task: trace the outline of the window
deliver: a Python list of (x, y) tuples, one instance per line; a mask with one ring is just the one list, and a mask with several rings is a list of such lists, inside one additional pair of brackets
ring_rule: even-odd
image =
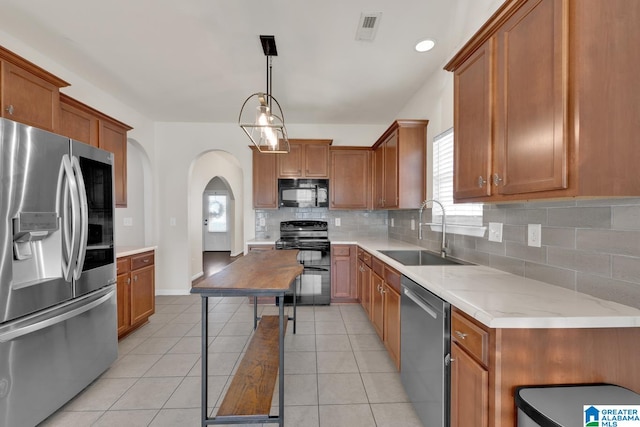
[[(453, 195), (454, 140), (453, 135), (453, 129), (451, 128), (434, 138), (433, 149), (433, 198), (441, 202), (445, 208), (447, 216), (447, 226), (452, 225), (461, 225), (482, 226), (483, 207), (482, 203), (462, 203), (454, 204)], [(436, 206), (433, 210), (433, 221), (438, 223), (441, 219), (441, 211)], [(461, 232), (458, 234), (471, 234), (469, 233)], [(452, 227), (451, 232), (457, 232)]]
[(227, 207), (227, 195), (208, 195), (208, 232), (227, 232), (227, 215), (226, 211)]

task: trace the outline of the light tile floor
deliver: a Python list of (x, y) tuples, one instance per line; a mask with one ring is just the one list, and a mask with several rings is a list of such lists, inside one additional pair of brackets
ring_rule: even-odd
[[(285, 340), (285, 424), (290, 427), (370, 427), (422, 427), (406, 395), (395, 367), (362, 308), (356, 304), (298, 308), (297, 334), (293, 335), (289, 324)], [(199, 296), (156, 296), (156, 312), (147, 324), (119, 342), (119, 358), (107, 371), (74, 399), (41, 424), (46, 427), (97, 426), (133, 427), (138, 426), (200, 426), (200, 333), (201, 301)], [(246, 298), (209, 298), (209, 407), (213, 415), (252, 332), (253, 307)], [(277, 314), (277, 306), (259, 305), (259, 312), (266, 314)], [(272, 414), (277, 414), (277, 389), (274, 393)]]

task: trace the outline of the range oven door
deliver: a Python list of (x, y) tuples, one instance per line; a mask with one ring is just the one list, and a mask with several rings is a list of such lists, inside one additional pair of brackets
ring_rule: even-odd
[[(326, 305), (330, 304), (331, 291), (330, 256), (330, 245), (326, 243), (316, 244), (304, 243), (298, 246), (304, 246), (304, 248), (297, 248), (290, 244), (285, 242), (278, 242), (275, 249), (297, 249), (299, 252), (297, 259), (304, 267), (303, 273), (296, 279), (296, 305)], [(285, 304), (292, 304), (293, 300), (292, 296), (285, 296)]]
[[(311, 266), (305, 266), (302, 274), (296, 280), (296, 304), (301, 305), (326, 305), (330, 304), (330, 266), (319, 267)], [(285, 296), (285, 303), (288, 301)]]

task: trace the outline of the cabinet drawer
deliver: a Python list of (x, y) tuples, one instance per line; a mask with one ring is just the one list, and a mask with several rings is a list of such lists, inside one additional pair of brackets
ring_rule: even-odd
[(464, 317), (454, 310), (451, 321), (451, 339), (455, 342), (472, 356), (485, 365), (488, 363), (488, 343), (489, 333), (470, 320)]
[(397, 291), (395, 292), (401, 293), (401, 277), (400, 273), (393, 269), (385, 265), (384, 272), (384, 279), (387, 284), (391, 287)]
[(331, 251), (332, 249), (332, 255), (335, 256), (350, 256), (351, 247), (349, 246), (339, 246), (335, 245), (337, 246), (332, 246)]
[(117, 269), (117, 275), (128, 273), (130, 270), (130, 258), (128, 257), (124, 257), (122, 258), (118, 258), (117, 261), (116, 265)]
[(138, 255), (131, 256), (131, 270), (135, 270), (141, 268), (155, 264), (154, 263), (154, 252), (149, 252)]
[(372, 269), (379, 277), (384, 278), (384, 268), (385, 264), (381, 261), (374, 257), (372, 257), (371, 266)]
[(358, 250), (358, 258), (363, 261), (366, 265), (371, 266), (371, 254), (360, 248)]

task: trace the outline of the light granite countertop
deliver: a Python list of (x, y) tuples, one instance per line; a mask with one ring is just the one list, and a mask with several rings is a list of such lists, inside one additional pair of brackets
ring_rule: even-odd
[(155, 250), (158, 247), (154, 246), (116, 246), (116, 258), (128, 256)]
[[(640, 309), (634, 308), (542, 282), (526, 278), (485, 266), (475, 265), (435, 266), (406, 266), (380, 253), (380, 250), (425, 249), (405, 242), (388, 239), (350, 239), (331, 238), (332, 244), (357, 244), (404, 275), (490, 328), (591, 328), (640, 327)], [(258, 244), (251, 241), (247, 244)]]

